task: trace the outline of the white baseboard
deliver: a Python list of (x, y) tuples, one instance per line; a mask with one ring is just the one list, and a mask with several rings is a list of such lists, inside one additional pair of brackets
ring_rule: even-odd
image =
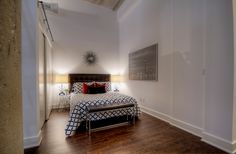
[(235, 153), (236, 154), (236, 139), (233, 143), (233, 153)]
[(141, 105), (138, 106), (141, 108), (141, 111), (152, 116), (167, 122), (170, 123), (170, 119), (171, 119), (169, 115), (159, 112), (149, 108), (145, 107)]
[(141, 111), (150, 115), (157, 118), (167, 122), (172, 125), (177, 127), (190, 133), (200, 137), (202, 141), (207, 143), (220, 149), (229, 153), (234, 154), (236, 151), (236, 141), (232, 142), (228, 141), (224, 139), (213, 135), (206, 132), (203, 132), (202, 128), (200, 128), (191, 124), (188, 123), (174, 118), (166, 114), (161, 113), (152, 109), (139, 105), (141, 109)]
[(152, 109), (139, 105), (141, 109), (143, 112), (155, 117), (162, 120), (167, 122), (174, 126), (175, 126), (190, 133), (195, 135), (201, 137), (202, 131), (202, 129), (198, 127), (193, 125), (177, 119), (173, 118), (170, 116), (166, 114), (161, 113)]
[(202, 129), (196, 126), (180, 120), (173, 118), (171, 118), (171, 120), (170, 124), (175, 126), (190, 133), (200, 137), (202, 136)]
[(236, 145), (236, 140), (231, 143), (234, 145)]
[(34, 147), (38, 147), (40, 144), (42, 139), (42, 135), (41, 131), (40, 131), (37, 136), (27, 137), (29, 138), (24, 138), (24, 149), (33, 148)]
[(233, 153), (236, 151), (233, 148), (233, 142), (228, 141), (224, 139), (209, 133), (205, 132), (202, 133), (202, 138), (201, 140), (207, 143), (219, 148), (220, 149), (229, 153)]
[(47, 113), (46, 116), (46, 120), (49, 120), (50, 115), (53, 108), (52, 107), (51, 105), (50, 108), (49, 108)]
[(67, 105), (58, 107), (60, 106), (56, 105), (52, 105), (52, 108), (50, 109), (58, 109), (69, 108), (69, 106)]

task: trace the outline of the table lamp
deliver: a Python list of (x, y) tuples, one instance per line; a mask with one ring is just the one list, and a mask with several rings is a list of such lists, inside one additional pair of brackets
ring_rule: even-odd
[(119, 75), (112, 75), (111, 78), (111, 82), (114, 83), (115, 83), (115, 87), (114, 91), (117, 92), (119, 92), (119, 85), (122, 80), (122, 77)]
[(62, 96), (60, 95), (65, 95), (66, 94), (64, 90), (63, 84), (69, 83), (68, 82), (68, 75), (56, 75), (54, 81), (56, 84), (61, 84), (60, 87), (60, 91), (59, 95)]

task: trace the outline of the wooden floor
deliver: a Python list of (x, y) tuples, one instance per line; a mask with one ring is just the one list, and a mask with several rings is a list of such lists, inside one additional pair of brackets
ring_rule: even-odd
[(52, 112), (50, 119), (45, 125), (43, 129), (43, 139), (41, 144), (39, 148), (25, 150), (25, 154), (82, 154), (86, 153), (113, 154), (144, 154), (146, 153), (151, 154), (168, 153), (175, 154), (179, 153), (194, 154), (223, 154), (226, 153), (214, 147), (200, 141), (200, 138), (190, 134), (167, 123), (150, 116), (146, 114), (142, 114), (139, 121), (137, 119), (135, 126), (131, 125), (123, 126), (107, 130), (92, 133), (90, 139), (85, 131), (81, 131), (76, 135), (67, 139), (64, 134), (64, 129), (68, 119), (68, 112)]

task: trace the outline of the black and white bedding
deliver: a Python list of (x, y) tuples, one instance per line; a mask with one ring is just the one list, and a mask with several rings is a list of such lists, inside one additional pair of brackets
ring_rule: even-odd
[[(134, 103), (135, 105), (135, 115), (139, 117), (140, 111), (137, 102), (134, 98), (126, 95), (114, 92), (106, 92), (108, 93), (100, 94), (95, 94), (71, 93), (70, 110), (70, 116), (65, 131), (65, 135), (68, 136), (74, 135), (77, 128), (78, 128), (81, 122), (86, 120), (86, 114), (87, 106), (92, 105), (99, 105), (117, 103), (117, 104), (122, 103)], [(121, 109), (120, 110), (110, 111), (99, 113), (95, 113), (91, 115), (91, 119), (92, 121), (105, 119), (113, 117), (122, 116), (127, 114), (127, 110)], [(131, 114), (133, 111), (130, 109), (128, 112)]]

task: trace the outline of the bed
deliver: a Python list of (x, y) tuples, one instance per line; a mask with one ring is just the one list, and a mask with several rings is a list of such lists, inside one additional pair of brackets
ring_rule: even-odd
[[(69, 80), (70, 102), (70, 115), (65, 130), (65, 135), (67, 136), (71, 136), (75, 134), (77, 129), (83, 121), (86, 121), (87, 109), (88, 106), (92, 106), (108, 104), (130, 103), (134, 103), (135, 107), (134, 113), (137, 118), (140, 114), (140, 110), (138, 106), (137, 102), (134, 98), (120, 93), (114, 92), (111, 91), (110, 74), (69, 74)], [(98, 83), (102, 83), (106, 85), (106, 93), (98, 94), (83, 94), (81, 90), (82, 83), (94, 83), (94, 82)], [(99, 113), (95, 113), (91, 115), (91, 120), (94, 121), (98, 121), (115, 117), (118, 118), (123, 116), (127, 114), (127, 110), (125, 110), (119, 109), (121, 110), (110, 111)], [(128, 113), (133, 114), (133, 110), (128, 110)]]

